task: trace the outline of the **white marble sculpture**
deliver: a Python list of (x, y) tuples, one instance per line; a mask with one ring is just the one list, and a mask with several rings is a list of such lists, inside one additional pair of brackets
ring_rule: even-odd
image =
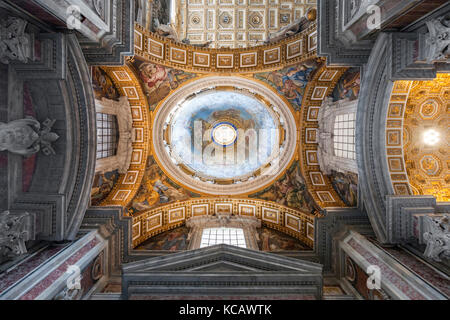
[(9, 151), (9, 152), (25, 156), (29, 156), (41, 150), (46, 155), (55, 154), (55, 152), (51, 145), (52, 142), (56, 141), (59, 137), (56, 133), (50, 132), (55, 120), (48, 119), (41, 124), (35, 119), (31, 117), (23, 119), (15, 120), (8, 123), (0, 123), (0, 151)]
[(27, 252), (26, 248), (25, 241), (31, 240), (33, 236), (30, 231), (31, 226), (30, 219), (29, 220), (30, 214), (26, 212), (13, 214), (9, 211), (0, 212), (0, 259), (3, 257), (11, 257), (18, 256)]
[(26, 21), (15, 17), (10, 17), (5, 20), (0, 22), (0, 62), (7, 64), (14, 60), (18, 60), (25, 63), (30, 56), (31, 48), (31, 43), (29, 35), (25, 34), (25, 30), (27, 23)]
[(304, 17), (301, 18), (296, 20), (290, 24), (284, 27), (283, 27), (277, 32), (269, 34), (269, 35), (268, 39), (264, 42), (267, 44), (269, 43), (273, 43), (296, 34), (302, 31), (303, 26), (308, 20)]
[(426, 58), (428, 63), (439, 61), (447, 61), (450, 56), (450, 20), (442, 17), (437, 19), (433, 19), (427, 22), (429, 33), (427, 36), (426, 42), (428, 50)]
[(440, 262), (444, 259), (450, 259), (450, 215), (444, 215), (441, 217), (431, 217), (429, 216), (425, 217), (426, 228), (427, 232), (424, 233), (424, 239), (426, 242), (427, 246), (424, 253), (425, 256), (434, 260)]

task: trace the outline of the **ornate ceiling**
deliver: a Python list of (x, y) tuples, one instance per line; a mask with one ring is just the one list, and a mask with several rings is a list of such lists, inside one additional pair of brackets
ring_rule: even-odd
[[(229, 195), (241, 195), (254, 192), (268, 185), (282, 173), (291, 162), (296, 150), (296, 122), (289, 105), (272, 90), (265, 85), (246, 78), (214, 76), (216, 77), (203, 77), (185, 85), (166, 98), (156, 111), (153, 126), (153, 147), (155, 158), (167, 175), (190, 190), (202, 194)], [(236, 128), (237, 142), (225, 148), (215, 146), (207, 130), (220, 123), (228, 123)]]
[[(131, 166), (125, 174), (103, 173), (93, 191), (96, 204), (124, 206), (133, 218), (133, 240), (136, 245), (155, 235), (182, 225), (188, 217), (198, 214), (207, 214), (217, 209), (216, 204), (223, 204), (235, 214), (251, 214), (262, 220), (264, 224), (293, 236), (309, 246), (313, 245), (313, 221), (323, 207), (355, 206), (357, 182), (349, 182), (346, 176), (329, 176), (322, 173), (318, 161), (318, 112), (324, 99), (331, 94), (336, 86), (345, 91), (349, 84), (345, 75), (346, 68), (326, 67), (324, 60), (316, 58), (316, 30), (314, 23), (295, 36), (270, 45), (241, 49), (205, 49), (178, 43), (157, 36), (136, 25), (135, 54), (124, 67), (104, 67), (96, 69), (99, 78), (96, 88), (99, 98), (116, 99), (120, 96), (127, 96), (132, 109), (133, 123), (133, 152)], [(194, 120), (201, 120), (207, 144), (216, 144), (221, 141), (235, 148), (242, 129), (256, 129), (269, 126), (278, 129), (279, 134), (260, 161), (252, 166), (248, 164), (227, 168), (196, 167), (185, 158), (183, 142), (187, 133), (192, 134)], [(199, 66), (195, 61), (199, 54), (205, 55), (208, 65)], [(228, 54), (231, 59), (231, 68), (224, 67), (220, 59)], [(254, 64), (246, 66), (246, 55), (254, 57)], [(360, 87), (352, 75), (350, 85)], [(354, 200), (343, 202), (348, 195)]]
[(316, 8), (316, 0), (284, 0), (280, 2), (275, 0), (172, 0), (173, 11), (178, 13), (173, 21), (180, 39), (188, 39), (191, 44), (201, 44), (211, 41), (210, 48), (244, 48), (263, 44), (270, 34), (278, 31), (304, 16), (309, 8)]
[(275, 70), (280, 69), (289, 64), (299, 63), (315, 57), (317, 46), (317, 35), (316, 24), (313, 20), (300, 32), (290, 37), (284, 38), (276, 42), (255, 47), (231, 49), (225, 48), (220, 49), (204, 48), (173, 41), (169, 38), (160, 36), (147, 30), (143, 27), (136, 24), (135, 29), (135, 56), (151, 62), (189, 72), (204, 73), (220, 73), (224, 74), (237, 73), (241, 74)]
[(449, 122), (450, 76), (446, 74), (439, 74), (434, 81), (397, 81), (394, 86), (387, 117), (386, 142), (389, 168), (394, 190), (398, 194), (433, 195), (439, 201), (450, 201)]

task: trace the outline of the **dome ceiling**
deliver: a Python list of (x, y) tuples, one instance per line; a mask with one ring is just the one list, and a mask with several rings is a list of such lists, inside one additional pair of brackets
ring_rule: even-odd
[[(185, 165), (194, 172), (197, 177), (207, 179), (232, 179), (241, 181), (250, 177), (258, 169), (269, 164), (277, 155), (274, 147), (279, 144), (279, 138), (277, 134), (279, 123), (277, 114), (249, 93), (239, 92), (240, 90), (229, 88), (234, 91), (225, 91), (221, 89), (212, 89), (187, 97), (169, 117), (168, 121), (170, 141), (166, 141), (172, 160)], [(258, 133), (265, 131), (268, 135), (258, 140)], [(245, 137), (255, 142), (245, 144)], [(251, 153), (259, 146), (258, 153)], [(187, 146), (193, 146), (192, 150)], [(203, 161), (195, 161), (199, 158)]]
[(261, 83), (238, 77), (205, 77), (187, 84), (168, 97), (158, 108), (153, 125), (153, 143), (156, 159), (168, 175), (191, 190), (205, 194), (247, 194), (272, 182), (290, 163), (296, 151), (296, 128), (295, 119), (289, 106), (274, 92)]

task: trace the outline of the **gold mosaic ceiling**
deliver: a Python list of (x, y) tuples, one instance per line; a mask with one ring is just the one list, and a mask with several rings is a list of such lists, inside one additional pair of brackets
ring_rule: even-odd
[[(421, 194), (432, 195), (436, 197), (438, 201), (450, 201), (450, 151), (449, 147), (450, 139), (449, 123), (450, 117), (450, 74), (442, 74), (432, 81), (421, 81), (413, 82), (405, 112), (404, 125), (404, 149), (406, 169), (410, 180), (411, 189), (414, 194)], [(439, 141), (434, 145), (427, 145), (424, 141), (424, 135), (426, 131), (431, 129), (435, 130), (439, 135)]]
[[(430, 81), (397, 81), (394, 86), (388, 111), (386, 137), (388, 165), (394, 189), (397, 194), (434, 195), (438, 201), (450, 201), (450, 166), (449, 149), (450, 133), (449, 129), (450, 111), (450, 74), (438, 74), (437, 79)], [(436, 135), (436, 144), (430, 144), (429, 132), (432, 136)]]

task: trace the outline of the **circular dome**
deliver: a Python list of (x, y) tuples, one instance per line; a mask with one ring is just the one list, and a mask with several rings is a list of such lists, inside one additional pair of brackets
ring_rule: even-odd
[[(271, 183), (287, 166), (295, 153), (296, 135), (295, 120), (289, 108), (279, 96), (260, 83), (237, 77), (207, 77), (188, 84), (173, 93), (160, 105), (156, 113), (153, 129), (153, 143), (156, 159), (171, 178), (192, 190), (206, 194), (233, 195), (252, 192)], [(156, 128), (164, 128), (162, 131)]]

